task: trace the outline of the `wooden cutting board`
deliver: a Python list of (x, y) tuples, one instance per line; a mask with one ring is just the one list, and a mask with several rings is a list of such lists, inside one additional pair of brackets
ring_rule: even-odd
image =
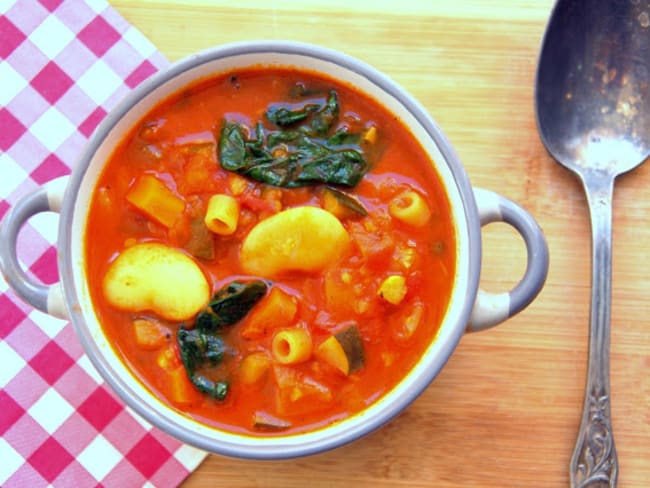
[[(533, 96), (536, 62), (545, 25), (554, 3), (550, 0), (379, 0), (352, 2), (348, 0), (240, 0), (236, 2), (200, 0), (111, 0), (118, 11), (145, 34), (172, 61), (201, 49), (226, 42), (256, 39), (290, 39), (315, 43), (347, 52), (379, 68), (400, 83), (425, 105), (454, 145), (474, 185), (497, 191), (527, 208), (542, 226), (549, 243), (551, 262), (547, 284), (537, 300), (522, 313), (494, 329), (465, 336), (447, 366), (425, 393), (401, 416), (377, 432), (353, 444), (334, 451), (289, 462), (251, 462), (211, 455), (186, 482), (185, 487), (346, 487), (351, 486), (466, 487), (544, 487), (569, 486), (568, 466), (580, 418), (586, 370), (590, 285), (590, 229), (585, 201), (577, 181), (550, 158), (540, 142), (535, 123)], [(650, 240), (650, 164), (620, 179), (615, 190), (611, 371), (614, 429), (620, 464), (619, 487), (650, 487), (650, 260), (647, 249)], [(515, 284), (525, 268), (524, 245), (508, 226), (492, 225), (484, 229), (483, 287), (500, 292)]]

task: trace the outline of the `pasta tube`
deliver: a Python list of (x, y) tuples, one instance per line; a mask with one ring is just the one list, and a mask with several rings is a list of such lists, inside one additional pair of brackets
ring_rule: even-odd
[(310, 358), (312, 351), (312, 339), (310, 334), (307, 330), (300, 328), (295, 328), (291, 329), (285, 329), (278, 332), (274, 337), (272, 343), (272, 353), (275, 359), (280, 363), (285, 365), (303, 362)]
[(212, 196), (209, 200), (205, 218), (205, 223), (209, 230), (216, 234), (225, 236), (233, 234), (237, 229), (240, 206), (238, 200), (230, 195), (222, 194), (217, 194)]
[(398, 195), (389, 205), (389, 212), (391, 216), (407, 224), (417, 227), (422, 227), (427, 223), (431, 215), (431, 212), (428, 205), (422, 196), (413, 190), (407, 190)]

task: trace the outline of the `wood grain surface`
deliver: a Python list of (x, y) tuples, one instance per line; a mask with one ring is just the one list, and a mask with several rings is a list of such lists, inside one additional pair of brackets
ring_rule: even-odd
[[(184, 487), (390, 487), (553, 487), (569, 485), (568, 466), (579, 424), (586, 372), (590, 285), (590, 228), (585, 200), (577, 180), (548, 156), (536, 131), (533, 96), (536, 62), (544, 29), (554, 3), (550, 0), (411, 0), (405, 1), (293, 0), (183, 1), (111, 0), (112, 4), (172, 61), (204, 48), (232, 41), (259, 39), (290, 39), (315, 43), (346, 52), (375, 66), (403, 85), (426, 106), (454, 145), (474, 185), (494, 190), (520, 203), (535, 216), (547, 236), (551, 260), (548, 282), (537, 300), (525, 311), (494, 329), (465, 336), (447, 366), (424, 394), (396, 420), (365, 439), (334, 451), (289, 462), (257, 462), (237, 460), (212, 455), (186, 480)], [(647, 250), (649, 243), (650, 165), (645, 165), (618, 180), (615, 192), (611, 372), (614, 429), (620, 464), (619, 487), (650, 487), (650, 261)], [(524, 245), (507, 225), (491, 225), (485, 228), (482, 286), (491, 291), (503, 291), (517, 282), (525, 267)]]

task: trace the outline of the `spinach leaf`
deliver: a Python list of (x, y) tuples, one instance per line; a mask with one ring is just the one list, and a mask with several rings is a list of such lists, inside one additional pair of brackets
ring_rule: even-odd
[(349, 133), (346, 127), (335, 132), (327, 141), (328, 145), (359, 145), (361, 137), (360, 134), (354, 133)]
[(241, 320), (260, 299), (266, 294), (268, 284), (259, 280), (253, 280), (248, 282), (235, 281), (225, 286), (215, 294), (204, 310), (198, 314), (193, 328), (180, 327), (177, 336), (181, 360), (190, 379), (198, 390), (218, 400), (224, 400), (228, 392), (229, 385), (226, 380), (215, 381), (200, 373), (216, 367), (223, 361), (227, 348), (222, 337), (218, 334), (225, 326), (232, 325)]
[(219, 153), (221, 160), (227, 162), (228, 170), (237, 171), (245, 166), (249, 151), (246, 144), (243, 126), (235, 123), (230, 123), (225, 125), (221, 132), (219, 143)]
[(307, 104), (302, 107), (294, 110), (281, 106), (271, 106), (266, 112), (267, 119), (277, 126), (280, 127), (287, 127), (304, 120), (312, 113), (320, 109), (319, 104)]
[(225, 350), (224, 342), (220, 337), (205, 333), (197, 329), (188, 329), (180, 327), (178, 333), (178, 338), (181, 359), (187, 370), (193, 371), (200, 367), (207, 362), (214, 366), (218, 365), (222, 361)]
[(193, 383), (198, 390), (222, 402), (226, 397), (229, 390), (229, 383), (226, 381), (214, 381), (200, 375), (195, 375), (193, 378)]
[(325, 105), (321, 109), (317, 111), (307, 129), (309, 134), (312, 135), (325, 136), (338, 119), (339, 111), (339, 107), (338, 98), (336, 92), (332, 90)]
[[(267, 284), (263, 281), (257, 280), (246, 282), (235, 281), (227, 285), (217, 292), (207, 306), (210, 312), (216, 318), (211, 323), (211, 327), (210, 331), (216, 330), (222, 326), (227, 325), (233, 325), (243, 318), (250, 310), (266, 293), (267, 289)], [(219, 324), (216, 328), (213, 325)]]
[(225, 349), (223, 341), (220, 337), (204, 333), (196, 328), (191, 330), (181, 327), (178, 332), (177, 338), (179, 346), (181, 359), (190, 379), (198, 390), (218, 400), (224, 400), (228, 390), (228, 383), (225, 381), (214, 381), (209, 379), (205, 376), (198, 373), (197, 370), (206, 364), (216, 366), (222, 361)]
[(369, 166), (360, 143), (361, 138), (359, 134), (350, 133), (345, 126), (337, 127), (340, 108), (336, 91), (331, 90), (327, 98), (314, 99), (302, 104), (273, 104), (265, 112), (265, 118), (275, 126), (271, 129), (266, 130), (261, 122), (257, 123), (254, 131), (236, 122), (227, 121), (221, 130), (219, 141), (219, 157), (223, 168), (275, 186), (291, 188), (324, 183), (352, 187), (356, 185), (367, 171)]

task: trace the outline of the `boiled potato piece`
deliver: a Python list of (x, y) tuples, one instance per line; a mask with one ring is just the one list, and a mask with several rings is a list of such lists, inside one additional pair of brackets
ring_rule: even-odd
[(192, 259), (180, 251), (159, 243), (143, 243), (134, 245), (123, 251), (111, 264), (103, 280), (103, 292), (108, 302), (116, 308), (132, 312), (151, 311), (164, 318), (173, 321), (182, 321), (191, 318), (205, 306), (210, 298), (210, 288), (207, 280), (200, 268)]
[(243, 268), (247, 273), (270, 277), (286, 272), (295, 271), (316, 272), (321, 270), (338, 257), (348, 246), (350, 239), (347, 231), (336, 217), (329, 212), (318, 207), (291, 207), (260, 222), (252, 229), (243, 242), (240, 257)]

